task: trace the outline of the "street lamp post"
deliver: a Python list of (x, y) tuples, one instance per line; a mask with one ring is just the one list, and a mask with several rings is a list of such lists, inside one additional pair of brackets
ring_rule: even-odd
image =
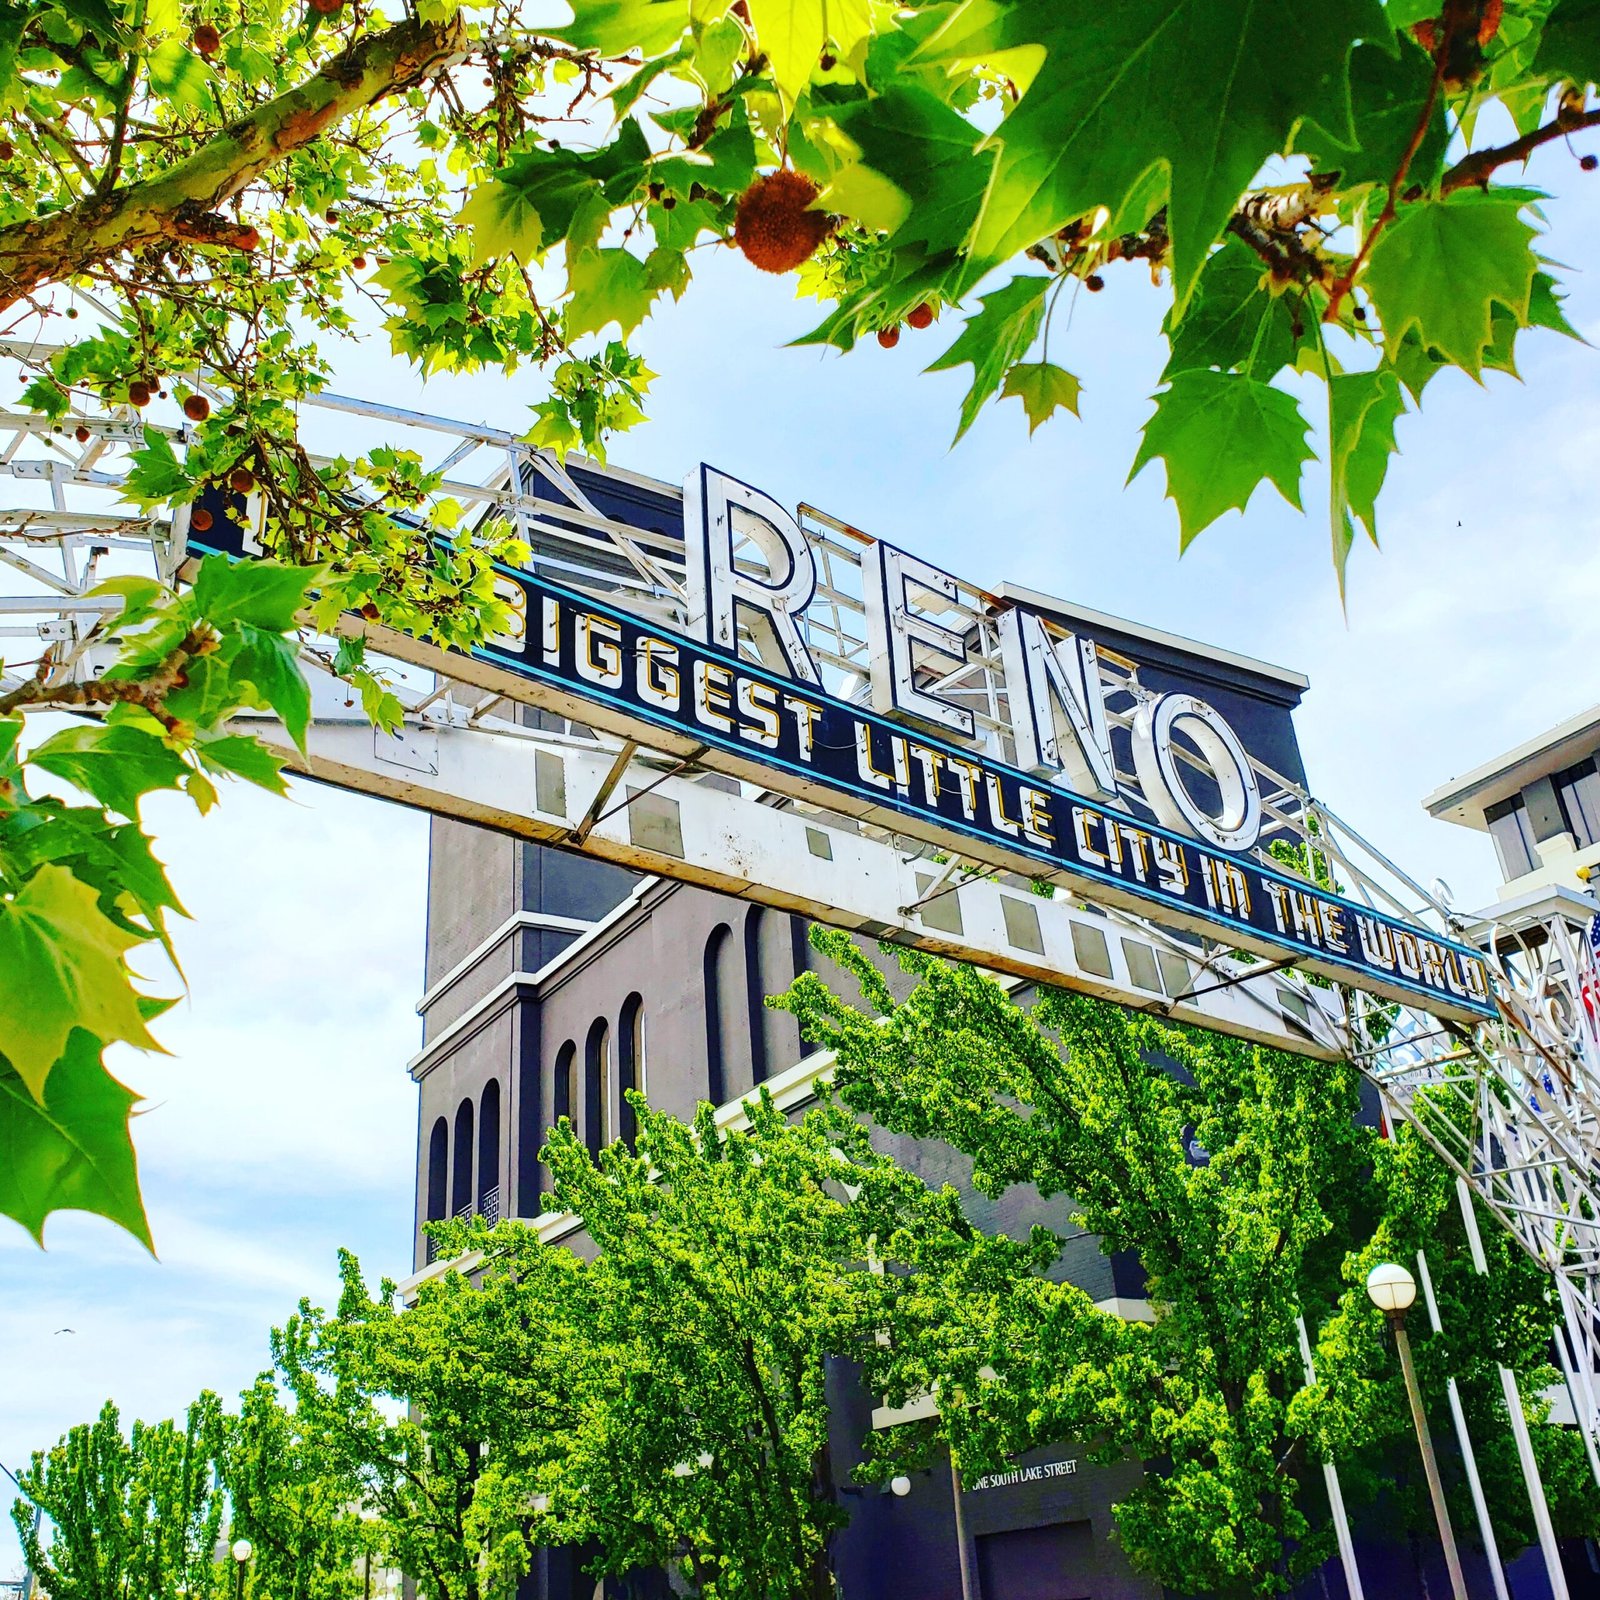
[(253, 1554), (253, 1546), (250, 1540), (240, 1537), (231, 1544), (230, 1553), (235, 1563), (236, 1578), (235, 1583), (235, 1600), (243, 1600), (246, 1567)]
[(1395, 1339), (1430, 1494), (1455, 1600), (1469, 1600), (1445, 1500), (1404, 1323), (1405, 1312), (1415, 1300), (1417, 1285), (1411, 1273), (1397, 1263), (1380, 1263), (1371, 1270), (1366, 1281), (1367, 1293), (1375, 1305), (1384, 1312)]

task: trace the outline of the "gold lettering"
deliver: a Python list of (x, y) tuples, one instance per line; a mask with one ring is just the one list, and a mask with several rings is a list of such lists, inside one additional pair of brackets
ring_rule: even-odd
[(1109, 866), (1108, 856), (1096, 847), (1091, 836), (1091, 827), (1096, 821), (1104, 822), (1097, 814), (1075, 805), (1071, 810), (1071, 818), (1077, 854), (1080, 858), (1100, 866)]
[(803, 760), (810, 761), (812, 757), (816, 724), (821, 715), (821, 708), (801, 698), (785, 694), (783, 698), (783, 709), (795, 718), (800, 755)]
[(738, 730), (741, 737), (774, 750), (779, 742), (780, 725), (778, 713), (779, 691), (771, 685), (741, 677), (737, 683), (736, 698), (739, 711), (746, 717), (752, 719), (754, 726), (742, 722)]
[(619, 645), (621, 634), (620, 625), (612, 619), (581, 612), (577, 620), (577, 649), (576, 664), (579, 675), (588, 681), (607, 687), (621, 686), (623, 675), (622, 654)]
[(969, 820), (976, 820), (977, 784), (981, 769), (975, 764), (948, 753), (943, 753), (942, 757), (946, 766), (958, 780), (960, 799), (964, 816)]
[(675, 647), (647, 635), (640, 642), (636, 658), (636, 690), (642, 700), (664, 709), (675, 711), (680, 707), (681, 681), (678, 669), (678, 651)]
[(1050, 799), (1046, 794), (1029, 786), (1023, 786), (1020, 791), (1023, 809), (1023, 826), (1032, 837), (1046, 845), (1054, 844), (1054, 823), (1049, 810)]
[(696, 719), (706, 726), (730, 733), (735, 729), (734, 721), (729, 713), (732, 708), (728, 693), (732, 678), (731, 670), (716, 663), (701, 660), (695, 663), (693, 671), (694, 693), (694, 707)]
[(1120, 839), (1125, 841), (1132, 849), (1131, 861), (1135, 875), (1140, 883), (1146, 882), (1149, 868), (1149, 844), (1150, 836), (1142, 830), (1120, 822), (1116, 827)]
[(1179, 895), (1186, 894), (1190, 880), (1185, 848), (1179, 841), (1166, 839), (1160, 836), (1152, 836), (1160, 888), (1168, 892)]

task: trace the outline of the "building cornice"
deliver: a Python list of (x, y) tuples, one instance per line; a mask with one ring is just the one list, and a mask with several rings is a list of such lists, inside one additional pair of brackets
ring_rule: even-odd
[(597, 923), (541, 912), (521, 911), (509, 917), (423, 993), (416, 1003), (416, 1011), (421, 1016), (457, 982), (469, 973), (476, 964), (514, 932), (525, 927), (582, 934), (596, 927)]

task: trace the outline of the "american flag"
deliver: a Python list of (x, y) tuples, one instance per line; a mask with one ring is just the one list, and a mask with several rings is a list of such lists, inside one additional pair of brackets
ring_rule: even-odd
[(1600, 915), (1591, 917), (1579, 958), (1579, 996), (1589, 1023), (1588, 1032), (1592, 1041), (1600, 1038)]

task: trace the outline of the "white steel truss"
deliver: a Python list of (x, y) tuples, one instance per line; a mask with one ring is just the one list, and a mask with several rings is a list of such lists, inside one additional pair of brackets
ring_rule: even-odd
[[(1410, 1122), (1553, 1279), (1561, 1325), (1555, 1341), (1598, 1480), (1600, 1476), (1600, 1027), (1584, 949), (1592, 900), (1563, 891), (1500, 922), (1465, 921), (1292, 781), (1255, 762), (1275, 870), (1301, 873), (1419, 930), (1476, 942), (1489, 960), (1498, 1018), (1473, 1027), (1296, 972), (1036, 882), (1031, 886), (972, 854), (935, 855), (929, 845), (743, 784), (703, 783), (693, 755), (599, 734), (576, 723), (535, 726), (495, 685), (442, 674), (420, 683), (403, 637), (384, 634), (407, 711), (403, 734), (389, 740), (354, 719), (341, 685), (318, 676), (309, 770), (320, 779), (720, 889), (1034, 979), (1071, 985), (1191, 1022), (1355, 1063), (1378, 1088), (1389, 1117)], [(181, 451), (186, 429), (85, 401), (60, 420), (0, 411), (0, 480), (0, 565), (16, 578), (0, 596), (0, 685), (39, 668), (62, 681), (82, 670), (113, 604), (91, 594), (102, 577), (135, 569), (174, 579), (184, 564), (188, 513), (133, 516), (118, 495), (130, 450), (159, 430)], [(608, 517), (557, 458), (505, 431), (326, 393), (306, 404), (415, 447), (444, 478), (438, 490), (481, 519), (504, 519), (532, 548), (534, 569), (686, 632), (688, 599), (681, 536)], [(860, 566), (867, 536), (808, 505), (798, 515), (818, 561), (818, 588), (803, 627), (829, 693), (864, 701), (870, 664)], [(995, 596), (960, 583), (939, 620), (966, 639), (969, 660), (955, 673), (937, 656), (913, 662), (918, 685), (958, 699), (975, 714), (975, 745), (1003, 759), (1011, 755)], [(1147, 693), (1134, 660), (1100, 649), (1110, 723), (1125, 729)], [(607, 468), (608, 479), (661, 495), (663, 485)], [(37, 360), (39, 347), (0, 346), (0, 359)], [(763, 558), (752, 541), (733, 554), (759, 571)], [(436, 667), (436, 651), (411, 658)]]

